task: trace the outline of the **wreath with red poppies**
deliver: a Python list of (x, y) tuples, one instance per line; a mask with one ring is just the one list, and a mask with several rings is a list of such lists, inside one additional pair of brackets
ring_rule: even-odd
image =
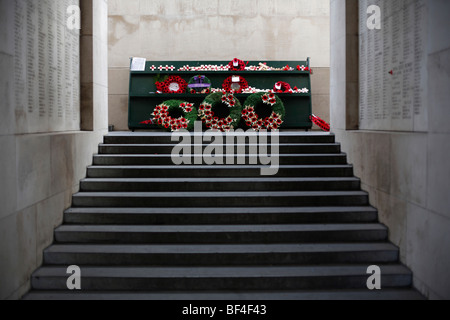
[[(238, 94), (244, 92), (242, 91), (249, 88), (249, 86), (248, 82), (244, 77), (238, 76), (229, 76), (224, 82), (222, 87), (225, 92)], [(239, 82), (233, 82), (233, 79), (239, 77)], [(235, 85), (236, 85), (240, 86), (239, 87), (238, 89)]]
[[(208, 129), (218, 130), (223, 132), (227, 132), (237, 127), (241, 119), (242, 106), (239, 101), (233, 95), (228, 93), (216, 92), (206, 97), (203, 103), (199, 107), (199, 117)], [(215, 111), (220, 105), (224, 105), (225, 107), (229, 109), (229, 113), (226, 117), (220, 118), (216, 116)]]
[[(184, 102), (179, 100), (169, 100), (155, 107), (155, 108), (151, 116), (153, 118), (152, 122), (157, 125), (161, 128), (165, 130), (172, 131), (178, 131), (182, 129), (192, 130), (197, 119), (197, 111), (193, 104), (188, 102)], [(175, 112), (179, 114), (178, 116), (172, 116)]]
[[(242, 114), (242, 118), (245, 122), (246, 126), (255, 130), (255, 131), (266, 130), (278, 130), (284, 121), (285, 115), (285, 108), (283, 103), (280, 98), (273, 93), (257, 93), (252, 95), (246, 100)], [(258, 110), (263, 110), (260, 108), (270, 108), (270, 116), (263, 118), (257, 114)]]
[(185, 80), (178, 76), (170, 76), (164, 81), (155, 83), (158, 92), (169, 94), (181, 94), (185, 93), (188, 86), (188, 84)]
[(280, 81), (280, 82), (275, 83), (273, 91), (276, 93), (288, 93), (292, 92), (292, 88), (291, 88), (290, 84), (286, 83), (287, 82)]
[(246, 66), (247, 64), (243, 61), (236, 58), (228, 64), (229, 70), (232, 71), (245, 71)]
[(318, 117), (313, 114), (313, 115), (310, 116), (310, 120), (315, 124), (320, 127), (323, 131), (328, 132), (330, 132), (330, 124), (329, 124), (322, 119)]

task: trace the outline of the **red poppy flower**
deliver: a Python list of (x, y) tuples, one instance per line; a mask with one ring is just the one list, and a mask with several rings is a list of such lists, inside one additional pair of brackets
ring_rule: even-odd
[(248, 112), (254, 112), (254, 108), (253, 107), (249, 107), (251, 108), (248, 108)]
[(269, 97), (267, 95), (263, 95), (262, 98), (262, 99), (264, 102), (268, 101)]
[(185, 112), (188, 113), (192, 112), (194, 110), (192, 108), (188, 107), (186, 109), (185, 107)]
[(211, 123), (207, 123), (206, 126), (207, 128), (211, 128)]
[(274, 99), (275, 98), (275, 94), (271, 93), (270, 92), (269, 97), (270, 99)]
[(281, 125), (282, 124), (282, 120), (281, 119), (277, 119), (277, 121), (276, 121), (278, 125)]
[(249, 128), (250, 127), (252, 126), (252, 122), (251, 121), (247, 121), (246, 124)]
[(165, 122), (164, 126), (167, 130), (170, 126), (170, 124), (166, 123)]
[(248, 110), (246, 109), (245, 108), (242, 112), (243, 115), (247, 115), (248, 114)]
[(269, 103), (272, 104), (276, 104), (276, 99), (273, 99), (269, 100)]
[(184, 129), (187, 129), (188, 128), (188, 124), (186, 123), (184, 123), (183, 126)]
[(199, 108), (200, 111), (204, 111), (205, 108), (204, 105), (200, 105)]

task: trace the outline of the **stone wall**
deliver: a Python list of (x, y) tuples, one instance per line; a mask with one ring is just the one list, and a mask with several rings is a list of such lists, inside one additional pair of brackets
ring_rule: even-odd
[(92, 161), (92, 156), (107, 129), (107, 73), (106, 52), (107, 22), (106, 18), (107, 4), (104, 0), (89, 0), (85, 7), (97, 8), (83, 11), (83, 28), (87, 28), (88, 23), (96, 22), (94, 45), (105, 48), (101, 57), (98, 51), (87, 54), (88, 59), (98, 62), (93, 73), (97, 79), (103, 73), (104, 94), (93, 92), (91, 96), (96, 99), (95, 124), (90, 131), (80, 132), (80, 119), (84, 116), (80, 106), (80, 100), (86, 99), (86, 93), (80, 93), (80, 46), (80, 35), (78, 30), (67, 29), (67, 6), (80, 4), (78, 0), (13, 0), (0, 0), (0, 88), (1, 92), (0, 107), (2, 114), (0, 118), (0, 179), (2, 183), (0, 189), (0, 299), (18, 299), (29, 289), (31, 273), (42, 264), (42, 251), (52, 243), (54, 228), (62, 222), (64, 209), (70, 207), (72, 194), (78, 190), (80, 179), (86, 175), (86, 168)]
[[(381, 221), (389, 227), (391, 241), (400, 247), (402, 261), (414, 272), (414, 286), (431, 299), (450, 299), (450, 249), (450, 202), (448, 194), (450, 187), (450, 166), (448, 160), (450, 156), (450, 130), (447, 122), (450, 117), (450, 108), (448, 108), (450, 80), (450, 42), (447, 31), (450, 27), (450, 2), (444, 0), (414, 1), (395, 1), (396, 11), (383, 11), (381, 29), (371, 31), (365, 30), (366, 20), (361, 19), (358, 26), (358, 19), (367, 8), (367, 0), (331, 0), (331, 119), (333, 130), (355, 169), (355, 174), (362, 179), (363, 188), (370, 193), (370, 201), (379, 211)], [(370, 121), (359, 116), (362, 106), (375, 114), (377, 105), (368, 106), (364, 91), (359, 98), (359, 89), (370, 90), (381, 99), (379, 90), (391, 82), (389, 71), (394, 69), (394, 73), (409, 62), (407, 50), (423, 51), (423, 56), (411, 72), (418, 73), (412, 79), (427, 79), (417, 100), (420, 105), (414, 106), (415, 95), (407, 105), (411, 79), (407, 74), (398, 81), (397, 87), (406, 88), (407, 94), (394, 97), (400, 100), (400, 106), (412, 111), (404, 113), (405, 118), (392, 121), (374, 118)], [(398, 65), (381, 63), (381, 82), (377, 85), (376, 77), (358, 77), (361, 71), (378, 56), (383, 60), (383, 55), (377, 55), (378, 51), (361, 56), (361, 65), (349, 63), (358, 59), (358, 42), (354, 38), (362, 40), (364, 45), (375, 46), (389, 39), (401, 44)], [(404, 30), (403, 23), (409, 22), (401, 17), (399, 31), (392, 31), (389, 16), (404, 17), (424, 5), (421, 11), (425, 16), (414, 20), (411, 29), (425, 34), (421, 45), (407, 48), (406, 44), (411, 35), (409, 29)], [(384, 105), (382, 100), (380, 104), (391, 113), (397, 108), (396, 101)], [(382, 7), (392, 6), (391, 0), (380, 0), (372, 2)], [(361, 119), (361, 129), (356, 131), (359, 123), (353, 119)], [(421, 114), (415, 114), (416, 109)], [(359, 35), (358, 27), (362, 30)]]
[(116, 126), (116, 130), (128, 130), (127, 124), (129, 80), (129, 58), (135, 56), (144, 57), (150, 60), (222, 60), (229, 61), (235, 57), (247, 60), (303, 60), (310, 56), (315, 73), (312, 78), (313, 112), (329, 121), (329, 0), (234, 0), (230, 1), (212, 0), (133, 0), (127, 1), (109, 0), (109, 123)]

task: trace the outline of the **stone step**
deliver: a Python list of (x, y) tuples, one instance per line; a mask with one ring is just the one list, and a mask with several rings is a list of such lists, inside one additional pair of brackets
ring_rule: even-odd
[(378, 219), (378, 214), (375, 208), (368, 206), (364, 207), (259, 207), (245, 208), (241, 207), (217, 208), (96, 208), (71, 208), (65, 211), (64, 223), (68, 224), (99, 225), (221, 225), (252, 224), (286, 224), (317, 223), (376, 223)]
[(73, 244), (69, 245), (55, 244), (44, 251), (44, 265), (59, 265), (68, 266), (72, 265), (85, 266), (103, 265), (108, 266), (209, 266), (247, 266), (286, 265), (352, 264), (359, 263), (367, 265), (389, 263), (397, 263), (399, 256), (398, 248), (388, 243), (323, 243), (319, 244), (185, 244), (146, 245), (142, 244), (117, 245), (87, 244)]
[[(110, 133), (104, 137), (104, 144), (156, 144), (160, 143), (165, 144), (176, 143), (171, 141), (172, 134), (163, 132), (153, 132), (149, 133)], [(280, 143), (335, 143), (335, 135), (328, 133), (308, 133), (306, 134), (302, 132), (280, 132), (279, 137)], [(237, 141), (237, 137), (242, 137), (242, 134), (227, 134)], [(195, 137), (200, 137), (202, 136), (191, 132), (191, 138), (193, 142)]]
[(142, 192), (100, 192), (94, 193), (82, 192), (78, 193), (73, 196), (73, 206), (76, 207), (183, 207), (249, 207), (260, 206), (275, 207), (308, 206), (363, 206), (368, 205), (368, 193), (360, 191), (349, 191), (341, 192), (335, 191), (329, 192), (201, 192), (152, 192), (148, 193)]
[(78, 300), (83, 301), (110, 300), (125, 301), (327, 301), (334, 300), (364, 301), (377, 300), (381, 301), (392, 300), (403, 300), (405, 301), (422, 300), (426, 299), (416, 291), (411, 289), (389, 289), (375, 290), (371, 291), (366, 289), (355, 290), (334, 290), (324, 291), (320, 290), (300, 291), (241, 291), (237, 292), (219, 291), (183, 291), (167, 292), (163, 291), (145, 292), (97, 292), (93, 291), (89, 292), (83, 291), (79, 292), (59, 291), (32, 291), (23, 298), (23, 300), (40, 301), (54, 300), (61, 301), (74, 301)]
[[(125, 155), (109, 155), (101, 154), (99, 155), (94, 155), (93, 164), (101, 166), (139, 165), (137, 166), (173, 165), (172, 157), (168, 154), (156, 155), (147, 154)], [(283, 154), (279, 155), (280, 165), (347, 165), (347, 157), (345, 153), (336, 154)], [(251, 156), (247, 154), (242, 156), (245, 158), (245, 163), (248, 164)], [(202, 157), (200, 156), (191, 158), (192, 163), (196, 163), (197, 159)], [(235, 155), (236, 160), (232, 163), (238, 164), (237, 158), (242, 155)]]
[[(367, 289), (366, 285), (368, 277), (366, 264), (359, 266), (315, 266), (267, 267), (186, 267), (182, 268), (134, 267), (90, 267), (82, 268), (82, 289), (86, 291), (126, 291), (139, 292), (160, 291), (162, 287), (166, 291), (195, 290), (305, 290), (312, 289), (316, 290), (349, 289)], [(67, 290), (67, 280), (66, 267), (43, 267), (32, 275), (32, 287), (36, 290)], [(380, 265), (382, 274), (381, 281), (382, 288), (407, 288), (411, 286), (412, 280), (411, 271), (400, 265)]]
[[(191, 166), (90, 166), (87, 171), (88, 178), (189, 178), (202, 178), (225, 177), (223, 178), (238, 177), (242, 178), (249, 177), (262, 177), (262, 168), (268, 168), (265, 166), (222, 166), (218, 165), (206, 166), (197, 166), (193, 165)], [(353, 166), (349, 165), (333, 165), (311, 166), (280, 166), (276, 177), (353, 177)]]
[[(368, 194), (361, 191), (361, 181), (353, 176), (353, 166), (347, 164), (347, 156), (343, 153), (333, 134), (289, 132), (280, 132), (280, 147), (277, 155), (280, 165), (278, 175), (262, 176), (263, 165), (250, 165), (250, 155), (245, 155), (245, 165), (237, 165), (237, 154), (231, 157), (236, 165), (174, 165), (170, 154), (178, 142), (171, 142), (172, 133), (151, 132), (147, 133), (111, 133), (106, 137), (80, 185), (80, 192), (73, 196), (73, 207), (65, 212), (63, 225), (55, 229), (55, 243), (44, 251), (44, 266), (34, 273), (31, 280), (33, 291), (24, 299), (83, 298), (121, 299), (194, 299), (261, 300), (313, 299), (418, 299), (423, 298), (411, 289), (412, 275), (407, 268), (399, 264), (399, 249), (387, 242), (388, 230), (378, 222), (377, 210), (370, 207)], [(82, 292), (68, 292), (66, 285), (69, 265), (81, 266)], [(366, 285), (368, 277), (367, 268), (371, 265), (381, 266), (382, 291), (369, 291)], [(241, 145), (244, 151), (234, 146), (234, 153), (257, 153), (251, 149), (257, 145)], [(197, 144), (202, 150), (209, 144)]]
[[(99, 144), (99, 154), (168, 154), (170, 155), (177, 144), (172, 144)], [(324, 154), (341, 153), (341, 149), (340, 144), (336, 143), (326, 144), (281, 144), (280, 142), (277, 154)], [(246, 154), (258, 154), (258, 145), (251, 144), (241, 145), (236, 144), (232, 146), (235, 154), (241, 154), (245, 151)], [(202, 145), (192, 145), (190, 149), (193, 155), (195, 148), (199, 147), (203, 150), (210, 144), (204, 144)], [(215, 148), (220, 148), (224, 155), (227, 151), (227, 145), (215, 145)], [(270, 155), (271, 149), (270, 144), (267, 149)], [(255, 151), (251, 153), (249, 150)], [(240, 150), (241, 146), (243, 150)]]
[(273, 178), (132, 178), (86, 179), (82, 180), (80, 188), (81, 192), (161, 192), (172, 191), (176, 192), (185, 191), (196, 192), (209, 191), (352, 191), (360, 190), (360, 180), (356, 178), (281, 178), (275, 177)]
[(387, 228), (380, 224), (339, 224), (331, 225), (317, 224), (293, 225), (244, 225), (222, 226), (213, 225), (207, 226), (124, 226), (119, 225), (113, 226), (103, 225), (91, 226), (79, 225), (71, 226), (65, 225), (55, 229), (55, 239), (57, 243), (78, 243), (137, 244), (222, 244), (275, 243), (326, 243), (331, 241), (338, 242), (379, 242), (387, 240)]

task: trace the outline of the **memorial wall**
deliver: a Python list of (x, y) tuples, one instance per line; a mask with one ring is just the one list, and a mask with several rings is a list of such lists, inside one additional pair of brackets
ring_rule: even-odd
[[(424, 132), (428, 130), (428, 122), (426, 109), (427, 93), (427, 73), (426, 36), (427, 14), (426, 1), (400, 0), (360, 0), (360, 124), (360, 129), (369, 130), (404, 131)], [(370, 15), (367, 10), (370, 5), (378, 5), (381, 10), (381, 29), (370, 30), (365, 23)]]
[(80, 55), (79, 30), (75, 29), (71, 30), (67, 25), (68, 14), (67, 9), (72, 5), (79, 5), (79, 0), (42, 0), (36, 1), (19, 0), (14, 2), (13, 11), (14, 16), (11, 20), (13, 33), (14, 70), (13, 94), (12, 95), (15, 107), (16, 133), (31, 133), (80, 130)]
[[(400, 259), (413, 273), (414, 286), (429, 299), (449, 299), (450, 295), (450, 252), (444, 244), (450, 243), (450, 198), (447, 193), (450, 188), (450, 167), (447, 160), (450, 154), (450, 129), (447, 122), (450, 117), (450, 36), (450, 1), (446, 0), (370, 0), (331, 0), (331, 101), (332, 127), (336, 136), (354, 169), (355, 176), (361, 179), (361, 187), (370, 194), (370, 203), (378, 210), (380, 222), (389, 227), (389, 240), (400, 249)], [(380, 30), (369, 30), (367, 23), (373, 15), (370, 5), (380, 6)], [(346, 126), (358, 110), (351, 109), (357, 99), (360, 92), (360, 131)], [(359, 73), (360, 90), (353, 92), (354, 71)], [(350, 63), (358, 49), (360, 62), (358, 68)], [(344, 72), (351, 77), (342, 78)], [(357, 1), (359, 12), (355, 9)], [(355, 41), (358, 35), (360, 43)]]
[[(86, 176), (86, 167), (92, 164), (92, 157), (107, 130), (107, 0), (85, 0), (81, 30), (90, 35), (82, 40), (96, 49), (92, 51), (85, 45), (80, 56), (80, 31), (71, 27), (76, 26), (79, 0), (0, 0), (0, 178), (0, 236), (0, 299), (18, 299), (29, 290), (31, 273), (42, 264), (44, 250), (53, 242), (54, 230), (63, 220), (64, 210), (70, 207), (73, 191), (79, 189), (80, 180)], [(96, 101), (92, 108), (95, 119), (92, 131), (80, 131), (80, 91), (83, 100)], [(84, 81), (93, 81), (92, 92), (80, 90), (80, 58), (84, 71), (92, 75)], [(104, 79), (104, 86), (97, 85), (98, 79)]]

